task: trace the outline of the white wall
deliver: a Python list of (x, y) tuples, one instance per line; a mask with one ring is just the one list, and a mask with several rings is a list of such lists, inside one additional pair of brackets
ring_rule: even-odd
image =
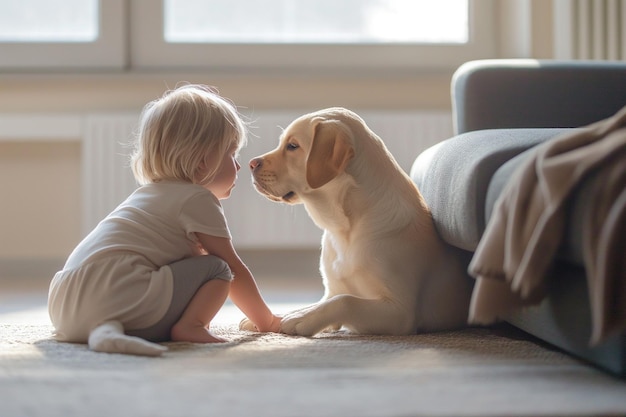
[[(139, 111), (145, 103), (157, 97), (180, 81), (198, 82), (217, 86), (222, 94), (247, 110), (294, 110), (303, 112), (331, 106), (343, 106), (357, 110), (450, 110), (450, 71), (392, 74), (384, 76), (354, 74), (309, 76), (260, 76), (249, 74), (245, 76), (203, 73), (112, 73), (98, 74), (42, 73), (0, 74), (0, 114), (107, 112)], [(44, 265), (46, 273), (65, 259), (81, 236), (80, 143), (59, 141), (54, 143), (29, 141), (22, 138), (0, 137), (0, 237), (0, 278), (19, 271), (25, 265)], [(539, 0), (504, 0), (498, 3), (501, 29), (500, 52), (501, 57), (549, 57), (552, 29), (542, 16), (551, 11), (550, 3)], [(523, 8), (525, 19), (516, 26), (509, 24), (519, 7)]]

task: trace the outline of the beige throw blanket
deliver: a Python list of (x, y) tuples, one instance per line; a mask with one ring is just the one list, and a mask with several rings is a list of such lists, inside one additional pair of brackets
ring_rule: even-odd
[(547, 274), (564, 234), (567, 200), (585, 177), (592, 176), (594, 183), (593, 191), (583, 225), (583, 257), (589, 285), (593, 331), (591, 343), (596, 344), (608, 336), (626, 329), (626, 107), (614, 116), (572, 133), (563, 135), (537, 147), (532, 155), (512, 176), (495, 206), (494, 212), (468, 270), (477, 279), (470, 308), (470, 324), (489, 324), (504, 318), (517, 309), (540, 302), (544, 296), (545, 280), (549, 278)]

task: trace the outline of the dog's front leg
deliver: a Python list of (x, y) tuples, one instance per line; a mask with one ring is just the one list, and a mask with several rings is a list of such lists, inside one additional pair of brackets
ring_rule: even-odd
[(285, 314), (281, 322), (281, 331), (288, 334), (307, 336), (312, 336), (328, 328), (338, 329), (342, 326), (355, 333), (362, 334), (409, 334), (414, 332), (413, 313), (388, 300), (359, 298), (351, 295), (341, 294), (330, 298), (324, 301), (306, 308), (298, 310)]

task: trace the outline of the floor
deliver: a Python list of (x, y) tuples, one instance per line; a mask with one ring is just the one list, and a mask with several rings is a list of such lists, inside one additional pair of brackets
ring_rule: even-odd
[(49, 319), (46, 311), (47, 293), (48, 281), (42, 278), (33, 278), (17, 280), (11, 280), (5, 277), (0, 283), (0, 324), (36, 324), (49, 323)]
[[(265, 251), (240, 251), (240, 255), (254, 274), (262, 294), (271, 309), (277, 313), (286, 312), (298, 307), (318, 301), (323, 293), (323, 287), (317, 271), (318, 251), (286, 251), (280, 252), (267, 250)], [(0, 276), (0, 324), (41, 324), (50, 323), (47, 311), (47, 292), (50, 278), (42, 276), (15, 279)], [(244, 316), (229, 300), (214, 319), (214, 323), (230, 323), (240, 321)]]

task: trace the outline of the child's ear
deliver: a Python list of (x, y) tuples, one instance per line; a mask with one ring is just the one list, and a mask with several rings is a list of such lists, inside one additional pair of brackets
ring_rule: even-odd
[(200, 162), (194, 174), (193, 182), (197, 184), (202, 184), (206, 183), (207, 172), (209, 165), (210, 167), (210, 163), (206, 158), (201, 161)]
[(204, 160), (200, 161), (199, 165), (196, 171), (198, 172), (203, 171), (205, 171), (208, 166), (208, 163), (206, 159), (202, 159)]

